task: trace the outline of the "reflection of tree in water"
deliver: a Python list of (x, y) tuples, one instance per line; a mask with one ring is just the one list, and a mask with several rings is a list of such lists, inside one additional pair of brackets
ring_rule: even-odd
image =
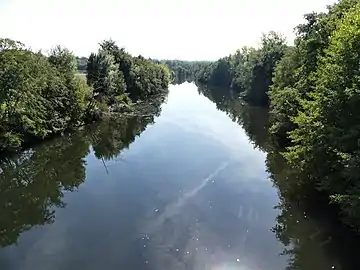
[(172, 69), (171, 76), (171, 83), (176, 85), (181, 84), (187, 82), (191, 83), (190, 82), (194, 81), (194, 76), (192, 72), (188, 70), (185, 70), (181, 68), (173, 70)]
[(199, 87), (198, 90), (202, 94), (216, 104), (218, 110), (224, 111), (229, 117), (232, 121), (237, 123), (244, 128), (245, 131), (251, 142), (258, 148), (263, 151), (266, 151), (268, 139), (268, 111), (266, 108), (255, 106), (251, 106), (245, 103), (240, 99), (236, 98), (237, 94), (230, 90), (226, 90), (219, 88), (209, 88)]
[(93, 147), (95, 155), (98, 159), (104, 158), (106, 160), (110, 160), (116, 158), (124, 148), (128, 148), (131, 143), (135, 140), (136, 136), (141, 134), (142, 130), (143, 132), (146, 127), (145, 120), (144, 118), (138, 118), (134, 117), (130, 118), (125, 117), (123, 118), (116, 118), (105, 120), (98, 124), (92, 127), (91, 132), (92, 147)]
[(360, 239), (347, 228), (343, 226), (334, 205), (329, 205), (326, 197), (313, 189), (305, 185), (308, 182), (302, 180), (305, 176), (295, 172), (286, 165), (283, 158), (278, 152), (273, 151), (268, 153), (267, 162), (268, 169), (274, 184), (279, 190), (280, 203), (277, 207), (280, 212), (277, 218), (277, 223), (273, 230), (279, 240), (286, 246), (284, 253), (290, 256), (288, 269), (294, 270), (303, 269), (360, 269), (360, 262), (356, 255), (360, 247)]
[(113, 117), (87, 127), (83, 130), (71, 135), (60, 137), (44, 142), (38, 146), (13, 157), (2, 160), (0, 164), (0, 246), (6, 246), (15, 243), (22, 232), (26, 231), (37, 225), (48, 224), (54, 222), (56, 207), (64, 207), (63, 197), (65, 191), (72, 191), (84, 182), (86, 176), (85, 169), (86, 165), (85, 158), (89, 153), (90, 145), (92, 145), (96, 158), (108, 160), (118, 156), (123, 149), (128, 147), (140, 133), (144, 131), (147, 125), (154, 122), (154, 116), (160, 113), (161, 99), (150, 114), (144, 117), (120, 118)]
[(283, 243), (285, 247), (283, 253), (289, 257), (288, 269), (295, 270), (306, 269), (360, 269), (360, 263), (356, 253), (360, 248), (360, 239), (341, 225), (337, 210), (333, 205), (329, 205), (327, 199), (322, 197), (320, 193), (307, 184), (310, 181), (304, 181), (305, 176), (289, 168), (280, 154), (282, 150), (275, 145), (268, 134), (268, 114), (266, 109), (249, 106), (234, 96), (233, 92), (222, 89), (208, 89), (199, 87), (199, 91), (216, 104), (217, 108), (227, 113), (229, 117), (243, 127), (250, 140), (261, 150), (267, 152), (267, 169), (274, 185), (278, 190), (280, 202), (276, 207), (279, 211), (276, 223), (272, 230), (279, 241)]
[(54, 212), (53, 207), (64, 207), (62, 200), (65, 191), (71, 191), (79, 186), (85, 179), (85, 162), (83, 158), (89, 153), (89, 143), (80, 136), (75, 135), (68, 137), (55, 139), (44, 143), (39, 147), (26, 151), (15, 157), (3, 160), (0, 166), (0, 214), (0, 246), (5, 246), (16, 242), (20, 234), (34, 226), (54, 222)]
[(110, 160), (118, 157), (122, 150), (128, 148), (131, 143), (134, 142), (135, 138), (141, 134), (146, 128), (150, 124), (154, 123), (154, 118), (160, 114), (160, 108), (161, 102), (157, 102), (149, 115), (138, 117), (111, 117), (95, 125), (88, 127), (87, 132), (91, 137), (92, 146), (96, 157), (99, 159)]
[(191, 83), (193, 80), (191, 78), (185, 77), (175, 77), (173, 80), (172, 84), (177, 85), (178, 85), (182, 84), (186, 82)]

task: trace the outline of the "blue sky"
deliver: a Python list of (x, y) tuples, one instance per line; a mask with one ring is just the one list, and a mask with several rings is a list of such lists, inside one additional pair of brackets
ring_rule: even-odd
[(323, 11), (327, 5), (335, 2), (331, 0), (223, 0), (219, 1), (207, 0), (105, 0), (98, 1), (88, 0), (0, 0), (0, 29), (1, 37), (6, 37), (18, 40), (35, 49), (47, 50), (58, 44), (65, 46), (78, 55), (86, 56), (91, 52), (97, 50), (97, 44), (104, 39), (111, 38), (130, 52), (134, 54), (141, 54), (146, 57), (158, 58), (196, 60), (214, 60), (231, 53), (243, 46), (256, 46), (262, 33), (272, 30), (283, 33), (290, 42), (293, 38), (293, 28), (303, 20), (303, 14), (313, 11)]

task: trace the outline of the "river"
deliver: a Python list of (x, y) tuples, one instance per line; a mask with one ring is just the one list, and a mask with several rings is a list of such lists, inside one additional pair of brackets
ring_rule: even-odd
[(0, 169), (0, 270), (18, 270), (139, 269), (169, 270), (174, 269), (214, 270), (353, 269), (354, 263), (347, 260), (353, 253), (335, 249), (337, 236), (331, 235), (333, 228), (323, 219), (313, 219), (310, 215), (287, 201), (272, 174), (267, 143), (267, 113), (262, 109), (241, 104), (233, 104), (231, 100), (200, 92), (194, 84), (186, 83), (171, 87), (166, 101), (153, 116), (111, 119), (87, 127), (73, 134), (52, 139), (2, 162)]

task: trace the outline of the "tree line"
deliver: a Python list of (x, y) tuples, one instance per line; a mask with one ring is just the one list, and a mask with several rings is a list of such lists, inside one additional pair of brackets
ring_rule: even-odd
[(206, 61), (193, 61), (173, 60), (157, 60), (157, 62), (162, 64), (168, 67), (170, 71), (171, 83), (176, 84), (180, 84), (186, 82), (190, 82), (194, 81), (197, 76), (197, 74), (202, 66), (206, 65), (212, 62)]
[(222, 58), (217, 61), (203, 65), (199, 69), (196, 74), (196, 80), (199, 84), (214, 87), (229, 88), (237, 92), (239, 96), (251, 103), (264, 106), (268, 105), (269, 101), (267, 93), (270, 85), (272, 84), (272, 75), (275, 69), (276, 64), (283, 56), (287, 48), (284, 38), (279, 33), (271, 32), (262, 36), (259, 48), (245, 47), (228, 56)]
[(214, 88), (231, 89), (231, 93), (237, 97), (254, 104), (270, 108), (270, 128), (271, 138), (293, 170), (303, 175), (296, 184), (314, 188), (327, 195), (329, 202), (339, 207), (344, 222), (359, 231), (360, 226), (360, 114), (358, 110), (360, 102), (360, 3), (356, 0), (342, 0), (326, 8), (325, 12), (305, 14), (304, 22), (295, 28), (296, 38), (293, 46), (287, 45), (281, 35), (274, 32), (264, 35), (258, 48), (244, 48), (215, 62), (202, 65), (196, 72), (195, 80), (199, 86), (205, 86)]
[(328, 11), (323, 13), (313, 13), (305, 16), (307, 22), (297, 27), (297, 38), (294, 47), (289, 48), (284, 56), (277, 64), (269, 94), (272, 113), (271, 131), (280, 146), (285, 147), (284, 156), (289, 164), (306, 177), (302, 178), (304, 186), (310, 184), (329, 195), (330, 201), (339, 205), (345, 222), (358, 231), (360, 227), (360, 159), (359, 142), (360, 132), (359, 125), (360, 115), (356, 108), (360, 105), (359, 67), (360, 63), (360, 2), (355, 0), (343, 0), (333, 5), (328, 7)]
[(31, 142), (43, 139), (97, 119), (101, 116), (103, 111), (122, 111), (124, 106), (128, 108), (139, 100), (145, 100), (153, 96), (166, 93), (170, 79), (170, 73), (166, 66), (140, 56), (134, 57), (118, 46), (111, 40), (103, 41), (98, 52), (90, 55), (86, 68), (87, 72), (86, 80), (77, 74), (78, 65), (75, 56), (68, 50), (59, 46), (53, 48), (47, 56), (42, 51), (35, 52), (27, 48), (21, 42), (0, 38), (0, 151), (17, 149)]

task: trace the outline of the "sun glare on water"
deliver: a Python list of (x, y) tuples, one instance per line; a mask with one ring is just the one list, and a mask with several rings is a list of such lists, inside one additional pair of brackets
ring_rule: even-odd
[(209, 269), (214, 270), (256, 270), (254, 269), (249, 268), (246, 266), (242, 265), (240, 261), (238, 261), (234, 263), (225, 263), (218, 265), (213, 266)]

